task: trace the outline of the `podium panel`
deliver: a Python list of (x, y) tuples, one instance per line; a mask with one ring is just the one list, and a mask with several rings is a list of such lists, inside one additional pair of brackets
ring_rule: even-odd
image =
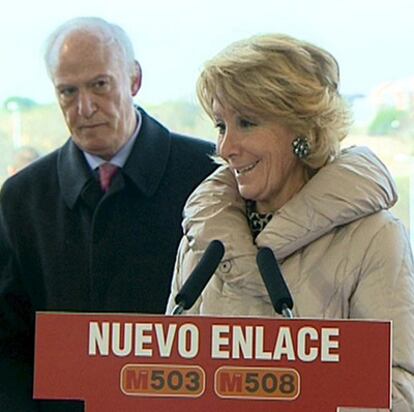
[(86, 412), (141, 411), (161, 412), (204, 411), (233, 411), (334, 412), (341, 408), (390, 408), (391, 396), (391, 323), (386, 321), (287, 319), (240, 317), (149, 316), (145, 315), (73, 313), (41, 313), (36, 316), (35, 372), (34, 397), (40, 399), (85, 400)]

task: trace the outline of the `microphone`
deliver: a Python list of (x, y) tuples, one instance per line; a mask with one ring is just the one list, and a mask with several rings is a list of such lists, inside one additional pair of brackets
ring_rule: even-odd
[(293, 306), (293, 300), (287, 285), (284, 279), (277, 261), (271, 249), (267, 247), (259, 249), (256, 259), (260, 272), (274, 308), (277, 313), (282, 315), (287, 318), (293, 318), (292, 310)]
[(218, 240), (213, 240), (208, 246), (203, 255), (200, 261), (190, 275), (175, 298), (176, 305), (172, 312), (172, 315), (178, 315), (182, 314), (184, 310), (190, 309), (194, 304), (196, 300), (200, 295), (217, 268), (224, 254), (224, 245)]

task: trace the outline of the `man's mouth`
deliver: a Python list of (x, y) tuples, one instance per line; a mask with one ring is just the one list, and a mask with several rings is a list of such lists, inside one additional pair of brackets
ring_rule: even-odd
[(102, 126), (104, 126), (104, 123), (97, 123), (95, 124), (85, 124), (80, 126), (80, 129), (89, 129), (96, 128)]

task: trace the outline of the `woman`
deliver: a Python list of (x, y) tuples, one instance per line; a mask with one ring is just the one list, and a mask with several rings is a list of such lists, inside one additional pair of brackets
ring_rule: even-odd
[(225, 243), (224, 259), (198, 301), (189, 313), (232, 315), (276, 316), (260, 276), (255, 260), (259, 247), (270, 247), (277, 257), (295, 303), (294, 312), (295, 317), (392, 319), (394, 341), (393, 365), (393, 412), (413, 411), (414, 399), (414, 284), (412, 255), (404, 227), (387, 209), (397, 201), (394, 184), (385, 167), (367, 148), (353, 148), (339, 152), (339, 143), (346, 135), (349, 122), (348, 110), (338, 92), (339, 72), (337, 62), (329, 53), (311, 44), (283, 35), (264, 35), (235, 43), (207, 63), (199, 79), (197, 89), (200, 102), (218, 128), (217, 154), (224, 164), (198, 187), (188, 200), (184, 212), (184, 235), (178, 252), (169, 309), (173, 306), (173, 299), (211, 240), (218, 239)]

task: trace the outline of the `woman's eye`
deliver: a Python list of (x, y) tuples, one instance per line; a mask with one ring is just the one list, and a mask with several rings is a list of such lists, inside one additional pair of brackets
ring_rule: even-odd
[(225, 132), (225, 127), (224, 123), (220, 122), (216, 122), (215, 127), (216, 128), (217, 128), (220, 135), (224, 134)]
[(247, 128), (256, 126), (257, 124), (252, 121), (243, 118), (239, 120), (240, 126), (243, 128)]

